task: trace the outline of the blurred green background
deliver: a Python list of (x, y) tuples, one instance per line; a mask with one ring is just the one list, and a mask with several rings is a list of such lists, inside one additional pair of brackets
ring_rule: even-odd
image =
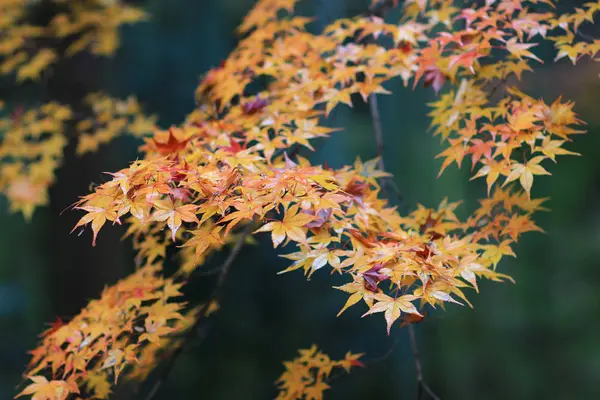
[[(518, 259), (503, 261), (499, 269), (514, 276), (518, 284), (481, 283), (481, 295), (471, 295), (475, 310), (454, 306), (435, 312), (416, 328), (426, 382), (443, 399), (600, 399), (600, 134), (598, 64), (583, 61), (574, 68), (566, 62), (542, 64), (535, 74), (525, 73), (522, 88), (526, 92), (552, 101), (561, 94), (577, 102), (576, 108), (590, 131), (568, 147), (584, 157), (561, 157), (558, 165), (549, 167), (554, 176), (536, 179), (533, 196), (550, 198), (551, 213), (542, 213), (535, 219), (547, 234), (526, 234), (516, 248)], [(180, 358), (166, 385), (158, 392), (157, 399), (266, 399), (275, 397), (274, 382), (282, 371), (282, 361), (294, 358), (297, 350), (315, 343), (335, 359), (349, 350), (366, 353), (365, 362), (383, 356), (395, 345), (390, 357), (334, 381), (326, 399), (415, 399), (416, 391), (415, 370), (406, 329), (395, 327), (388, 338), (381, 316), (359, 318), (365, 310), (358, 305), (339, 318), (334, 317), (348, 296), (330, 288), (341, 280), (321, 270), (308, 283), (299, 272), (276, 276), (287, 264), (272, 251), (268, 236), (260, 236), (258, 246), (245, 248), (229, 275), (220, 312), (203, 344)], [(120, 240), (124, 227), (105, 227), (95, 248), (91, 247), (89, 233), (68, 235), (80, 215), (75, 212), (60, 213), (89, 189), (91, 183), (104, 181), (103, 172), (123, 168), (137, 156), (137, 142), (122, 138), (102, 148), (99, 153), (76, 159), (73, 143), (67, 148), (65, 161), (50, 192), (51, 206), (36, 211), (30, 224), (20, 215), (8, 215), (6, 200), (0, 200), (0, 399), (11, 399), (38, 335), (55, 317), (69, 318), (106, 286), (127, 275), (134, 267), (130, 243)], [(148, 113), (157, 113), (162, 127), (178, 123), (194, 108), (193, 91), (202, 73), (221, 62), (237, 43), (233, 30), (252, 5), (251, 0), (148, 0), (135, 2), (151, 14), (152, 20), (123, 29), (121, 50), (110, 60), (83, 54), (57, 65), (42, 91), (39, 86), (14, 87), (8, 78), (0, 82), (1, 97), (10, 105), (52, 98), (77, 106), (86, 92), (103, 89), (116, 96), (137, 95)], [(484, 182), (470, 181), (468, 168), (450, 168), (439, 180), (436, 176), (442, 161), (433, 159), (442, 147), (428, 130), (426, 103), (433, 100), (433, 90), (408, 90), (397, 80), (385, 85), (395, 95), (378, 97), (384, 126), (386, 164), (404, 195), (407, 208), (419, 202), (434, 207), (446, 196), (453, 200), (464, 199), (463, 216), (485, 195)], [(376, 155), (367, 105), (357, 101), (353, 110), (343, 106), (334, 111), (327, 123), (346, 128), (326, 142), (317, 142), (313, 159), (335, 167), (353, 162), (357, 155), (366, 160)], [(305, 0), (300, 4), (300, 13), (316, 16), (316, 28), (337, 17), (355, 14), (365, 9), (367, 1)], [(115, 398), (134, 398), (128, 391), (117, 392)], [(569, 8), (578, 2), (560, 1), (561, 7)], [(202, 285), (189, 287), (192, 292), (206, 290)]]

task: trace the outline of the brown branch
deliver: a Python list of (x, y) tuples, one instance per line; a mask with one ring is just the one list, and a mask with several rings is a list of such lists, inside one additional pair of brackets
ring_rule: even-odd
[[(369, 97), (370, 110), (373, 124), (373, 128), (376, 144), (376, 149), (379, 160), (378, 166), (380, 170), (386, 172), (383, 152), (384, 148), (383, 130), (376, 96), (373, 92)], [(380, 180), (382, 192), (389, 200), (388, 189), (388, 185), (393, 190), (397, 201), (401, 206), (404, 200), (402, 193), (393, 179), (385, 177)]]
[(422, 367), (420, 359), (420, 355), (418, 347), (416, 340), (416, 336), (414, 328), (411, 324), (408, 327), (411, 347), (415, 364), (417, 379), (419, 383), (423, 380), (422, 375)]
[(371, 114), (373, 125), (374, 134), (377, 148), (377, 152), (379, 159), (379, 167), (381, 170), (385, 170), (384, 158), (383, 157), (384, 145), (382, 125), (379, 111), (378, 106), (377, 98), (375, 92), (369, 96), (369, 102)]
[(428, 394), (433, 400), (441, 400), (431, 389), (424, 381), (422, 371), (422, 366), (420, 358), (420, 354), (416, 340), (415, 330), (413, 325), (408, 325), (409, 334), (411, 347), (416, 370), (417, 380), (417, 399), (422, 399), (424, 392)]
[(220, 271), (216, 284), (207, 302), (203, 305), (198, 314), (197, 320), (184, 337), (182, 342), (173, 352), (169, 357), (165, 366), (162, 372), (144, 400), (152, 400), (162, 385), (168, 378), (178, 358), (182, 354), (187, 343), (197, 337), (203, 340), (207, 333), (208, 327), (204, 323), (204, 319), (212, 302), (219, 301), (222, 295), (222, 290), (228, 274), (235, 260), (239, 254), (243, 246), (248, 235), (252, 232), (254, 225), (251, 223), (247, 225), (226, 259), (219, 269)]
[[(439, 398), (429, 387), (423, 380), (422, 367), (419, 350), (416, 340), (416, 336), (414, 326), (409, 323), (408, 328), (412, 352), (415, 365), (417, 382), (417, 400), (423, 399), (423, 392), (427, 393), (433, 400), (440, 400)], [(385, 171), (385, 165), (383, 157), (383, 153), (384, 145), (382, 125), (379, 111), (375, 94), (372, 94), (369, 99), (371, 114), (373, 125), (374, 134), (376, 142), (378, 155), (380, 157), (379, 164), (379, 168), (383, 171)], [(401, 193), (399, 189), (391, 179), (386, 179), (382, 181), (382, 191), (386, 193), (385, 183), (390, 182), (399, 199), (401, 199)]]

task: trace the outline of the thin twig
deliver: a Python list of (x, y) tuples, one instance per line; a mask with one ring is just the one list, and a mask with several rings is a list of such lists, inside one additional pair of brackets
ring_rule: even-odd
[(253, 224), (249, 224), (245, 228), (226, 259), (219, 269), (220, 273), (218, 277), (217, 282), (207, 302), (203, 305), (198, 314), (197, 320), (184, 337), (182, 342), (173, 352), (169, 357), (165, 366), (161, 374), (144, 400), (152, 400), (161, 386), (168, 378), (178, 358), (183, 352), (185, 347), (188, 342), (197, 337), (202, 340), (206, 335), (204, 320), (210, 305), (214, 301), (219, 301), (222, 295), (222, 289), (232, 265), (239, 254), (244, 244), (246, 238), (253, 230)]
[(587, 40), (593, 42), (599, 39), (595, 37), (584, 33), (579, 30), (577, 30), (576, 35), (582, 38), (582, 39)]
[(370, 360), (364, 363), (367, 366), (379, 363), (384, 361), (391, 357), (400, 341), (400, 340), (401, 339), (397, 338), (387, 351), (383, 355)]
[(225, 281), (225, 279), (233, 263), (241, 250), (248, 235), (253, 231), (254, 225), (249, 223), (244, 229), (237, 242), (236, 242), (229, 255), (221, 267), (222, 269), (214, 291), (213, 292), (213, 297), (217, 297), (218, 294)]
[(199, 277), (202, 276), (210, 276), (218, 274), (221, 270), (221, 266), (208, 270), (199, 272), (194, 274), (194, 275)]
[[(363, 367), (367, 367), (384, 361), (388, 359), (393, 353), (400, 341), (398, 337), (392, 345), (384, 354), (380, 356), (365, 362)], [(326, 379), (328, 383), (339, 378), (348, 373), (343, 370), (335, 373)]]

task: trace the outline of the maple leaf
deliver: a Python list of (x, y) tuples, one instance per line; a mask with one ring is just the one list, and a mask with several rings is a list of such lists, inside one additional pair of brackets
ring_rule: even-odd
[(195, 254), (196, 260), (210, 247), (215, 245), (219, 245), (224, 243), (219, 233), (223, 226), (217, 226), (211, 229), (204, 229), (196, 230), (191, 232), (192, 238), (187, 241), (183, 246), (190, 246), (195, 247)]
[(508, 120), (512, 128), (516, 131), (521, 131), (530, 129), (534, 127), (537, 119), (536, 116), (536, 110), (532, 109), (528, 109), (524, 110), (521, 110), (517, 113), (509, 115)]
[(189, 141), (189, 139), (180, 140), (176, 137), (174, 133), (174, 129), (169, 129), (167, 138), (159, 141), (156, 136), (151, 141), (152, 147), (161, 154), (165, 155), (169, 155), (175, 153), (184, 149)]
[(439, 68), (435, 67), (429, 67), (424, 71), (423, 78), (423, 87), (427, 88), (431, 86), (434, 90), (437, 95), (440, 91), (447, 79), (445, 75)]
[(384, 264), (378, 264), (363, 273), (364, 285), (366, 289), (372, 292), (377, 293), (378, 291), (377, 287), (380, 282), (388, 279), (390, 277), (380, 271), (384, 268)]
[(41, 333), (40, 334), (39, 336), (42, 337), (50, 335), (57, 331), (63, 326), (65, 325), (65, 322), (59, 317), (57, 317), (55, 321), (51, 323), (49, 328)]
[(480, 292), (477, 284), (477, 277), (476, 272), (479, 272), (483, 270), (483, 268), (479, 263), (475, 261), (477, 257), (475, 256), (468, 256), (461, 260), (458, 270), (460, 270), (460, 274), (463, 279), (468, 282), (474, 287), (477, 292)]
[(530, 192), (534, 179), (534, 175), (550, 175), (539, 163), (543, 161), (546, 157), (541, 156), (537, 156), (530, 159), (526, 164), (518, 163), (511, 164), (511, 171), (502, 186), (504, 186), (510, 182), (519, 179), (521, 185), (525, 190), (529, 198), (530, 196)]
[(518, 37), (513, 37), (506, 42), (506, 48), (514, 57), (521, 58), (525, 57), (533, 59), (543, 64), (543, 61), (534, 54), (529, 51), (530, 48), (537, 46), (537, 43), (518, 43)]
[(287, 238), (294, 241), (302, 243), (306, 242), (306, 224), (316, 219), (316, 216), (299, 211), (299, 206), (295, 204), (285, 211), (285, 215), (282, 221), (275, 221), (269, 222), (254, 232), (254, 233), (263, 232), (271, 232), (271, 236), (274, 247), (277, 247)]
[(93, 233), (93, 237), (92, 246), (95, 246), (98, 233), (107, 220), (114, 221), (120, 224), (120, 222), (117, 218), (116, 213), (114, 210), (101, 207), (89, 206), (76, 207), (76, 208), (89, 212), (80, 219), (71, 232), (71, 233), (76, 229), (81, 226), (85, 225), (91, 222), (92, 229)]
[(446, 157), (445, 158), (438, 174), (438, 178), (440, 177), (445, 169), (455, 161), (459, 168), (460, 168), (465, 155), (466, 149), (463, 138), (458, 138), (454, 139), (450, 138), (448, 140), (451, 146), (446, 149), (436, 156), (436, 158)]
[(510, 164), (506, 162), (502, 161), (497, 161), (494, 160), (484, 163), (484, 166), (477, 171), (477, 173), (470, 179), (473, 180), (485, 176), (486, 176), (487, 194), (489, 197), (491, 189), (493, 185), (497, 180), (501, 174), (508, 175), (510, 171)]
[(390, 334), (391, 327), (395, 321), (399, 318), (402, 312), (409, 314), (414, 314), (419, 316), (423, 316), (418, 311), (411, 301), (415, 300), (417, 297), (410, 295), (401, 296), (397, 298), (393, 298), (384, 294), (379, 294), (374, 296), (377, 301), (363, 316), (381, 312), (384, 313), (387, 325), (387, 333)]
[(331, 387), (323, 381), (318, 381), (312, 386), (307, 387), (304, 389), (304, 393), (306, 400), (322, 400), (324, 391)]
[(325, 112), (327, 117), (330, 113), (340, 102), (352, 107), (352, 103), (349, 90), (343, 90), (336, 91), (331, 94), (328, 99)]
[(276, 400), (289, 400), (294, 399), (319, 400), (323, 398), (323, 392), (331, 387), (325, 383), (325, 379), (330, 376), (331, 372), (334, 368), (342, 368), (348, 373), (353, 366), (365, 366), (358, 360), (363, 354), (355, 354), (348, 352), (344, 359), (337, 361), (333, 360), (327, 355), (318, 350), (315, 344), (310, 349), (299, 349), (300, 356), (291, 361), (284, 362), (285, 371), (281, 375), (276, 382), (279, 390)]
[(374, 295), (373, 293), (366, 289), (365, 285), (359, 281), (355, 281), (344, 285), (334, 288), (351, 294), (351, 295), (337, 315), (339, 317), (345, 310), (354, 305), (359, 301), (364, 298), (366, 301), (370, 302)]
[(233, 138), (229, 138), (230, 142), (230, 146), (226, 147), (223, 148), (223, 150), (236, 154), (243, 150), (245, 150), (246, 146), (246, 144), (243, 145), (245, 146), (240, 145), (238, 141), (234, 140)]
[(87, 389), (93, 392), (96, 398), (101, 399), (107, 399), (111, 393), (110, 386), (111, 386), (106, 373), (102, 373), (98, 372), (89, 375), (86, 380)]
[(49, 381), (43, 376), (32, 376), (28, 379), (34, 381), (15, 397), (20, 397), (26, 395), (32, 395), (32, 400), (66, 400), (71, 393), (79, 393), (79, 389), (74, 383), (61, 380), (55, 380)]
[(452, 298), (450, 294), (440, 290), (434, 290), (429, 293), (429, 294), (433, 299), (444, 302), (451, 302), (461, 305), (463, 304), (459, 302)]
[(556, 162), (555, 155), (575, 155), (579, 156), (581, 154), (574, 152), (570, 151), (562, 148), (562, 145), (567, 141), (563, 140), (552, 140), (550, 136), (546, 136), (543, 140), (541, 146), (536, 147), (533, 151), (540, 151), (547, 157)]
[(400, 317), (400, 323), (399, 327), (402, 328), (408, 325), (421, 323), (425, 317), (425, 315), (407, 314)]
[(504, 255), (508, 255), (516, 258), (516, 255), (510, 246), (513, 242), (510, 240), (503, 240), (500, 244), (496, 245), (489, 245), (484, 247), (484, 252), (481, 256), (480, 260), (488, 260), (492, 264), (494, 270)]
[(492, 141), (483, 141), (479, 139), (474, 139), (470, 142), (472, 143), (470, 147), (467, 152), (472, 154), (472, 166), (474, 167), (475, 165), (484, 155), (487, 160), (491, 160), (492, 156), (492, 150), (496, 144)]
[(178, 230), (183, 222), (193, 222), (200, 223), (194, 212), (198, 209), (198, 205), (191, 204), (176, 206), (174, 202), (170, 200), (157, 200), (152, 203), (158, 209), (153, 213), (152, 218), (156, 221), (167, 221), (167, 225), (170, 229), (172, 234), (172, 240), (175, 241), (175, 237)]
[(449, 69), (456, 65), (462, 66), (467, 69), (472, 73), (475, 73), (474, 64), (477, 59), (483, 57), (479, 50), (474, 49), (451, 57), (449, 65)]
[(142, 342), (146, 340), (161, 347), (161, 343), (160, 339), (166, 335), (173, 332), (176, 329), (166, 325), (167, 319), (164, 317), (149, 316), (146, 319), (144, 324), (145, 332), (139, 337), (138, 342)]
[(522, 233), (533, 231), (544, 232), (541, 228), (539, 228), (531, 219), (529, 215), (513, 215), (508, 222), (505, 227), (503, 231), (503, 235), (508, 235), (512, 240), (517, 241), (519, 237)]

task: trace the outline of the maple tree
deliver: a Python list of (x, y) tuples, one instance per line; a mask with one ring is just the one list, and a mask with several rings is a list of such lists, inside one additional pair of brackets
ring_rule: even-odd
[[(465, 290), (478, 290), (479, 280), (513, 280), (495, 269), (504, 256), (515, 256), (512, 247), (524, 232), (541, 231), (531, 216), (542, 209), (545, 199), (532, 197), (533, 184), (560, 155), (576, 155), (564, 147), (583, 129), (571, 103), (560, 98), (550, 103), (529, 96), (517, 87), (522, 74), (542, 62), (534, 48), (543, 41), (555, 46), (557, 60), (567, 58), (574, 64), (583, 57), (597, 57), (600, 41), (578, 33), (582, 24), (593, 23), (600, 1), (558, 15), (550, 0), (492, 0), (464, 4), (450, 0), (373, 1), (368, 11), (355, 17), (333, 21), (317, 34), (310, 31), (311, 18), (294, 15), (295, 0), (259, 0), (239, 26), (240, 43), (221, 65), (207, 72), (195, 91), (197, 106), (180, 125), (163, 130), (155, 127), (155, 118), (144, 116), (136, 99), (118, 100), (99, 93), (88, 96), (91, 117), (79, 118), (67, 107), (52, 102), (26, 111), (19, 108), (0, 121), (4, 133), (0, 147), (0, 188), (13, 208), (30, 218), (36, 206), (44, 205), (66, 142), (62, 124), (76, 120), (78, 154), (84, 154), (124, 133), (143, 138), (142, 156), (76, 201), (71, 207), (84, 213), (74, 229), (91, 226), (93, 246), (105, 224), (125, 224), (136, 251), (137, 272), (108, 288), (69, 322), (59, 321), (43, 334), (25, 374), (30, 382), (18, 396), (31, 395), (32, 399), (107, 398), (122, 374), (129, 379), (141, 381), (166, 358), (165, 367), (151, 394), (157, 391), (187, 341), (218, 307), (224, 280), (239, 249), (258, 233), (266, 233), (291, 263), (282, 273), (301, 269), (306, 276), (328, 267), (348, 282), (336, 288), (349, 295), (339, 314), (362, 302), (366, 315), (383, 314), (388, 335), (394, 326), (409, 326), (424, 318), (424, 310), (453, 303), (470, 305)], [(438, 97), (430, 106), (431, 127), (444, 142), (440, 172), (471, 158), (472, 179), (485, 178), (488, 190), (468, 218), (460, 220), (455, 213), (460, 203), (445, 200), (434, 209), (419, 205), (404, 215), (388, 201), (396, 189), (381, 157), (336, 169), (316, 164), (298, 154), (300, 148), (314, 149), (311, 142), (336, 132), (323, 121), (341, 103), (351, 107), (358, 97), (371, 105), (378, 148), (383, 148), (376, 95), (389, 93), (382, 85), (398, 77), (406, 85), (431, 87)], [(118, 45), (117, 26), (144, 18), (143, 12), (116, 2), (63, 2), (66, 7), (46, 28), (27, 24), (27, 1), (3, 0), (0, 5), (7, 18), (0, 20), (2, 71), (15, 72), (17, 79), (34, 79), (57, 58), (85, 49), (107, 55)], [(277, 383), (280, 398), (322, 399), (332, 369), (362, 365), (353, 352), (336, 362), (313, 347), (286, 365)], [(193, 307), (183, 303), (180, 290), (206, 262), (208, 254), (233, 245), (208, 302)], [(24, 43), (47, 37), (72, 41), (63, 55), (41, 46), (31, 55)], [(178, 253), (179, 269), (169, 276), (163, 268), (168, 248)], [(400, 19), (389, 22), (388, 10), (400, 8)], [(420, 387), (435, 397), (419, 376)]]

